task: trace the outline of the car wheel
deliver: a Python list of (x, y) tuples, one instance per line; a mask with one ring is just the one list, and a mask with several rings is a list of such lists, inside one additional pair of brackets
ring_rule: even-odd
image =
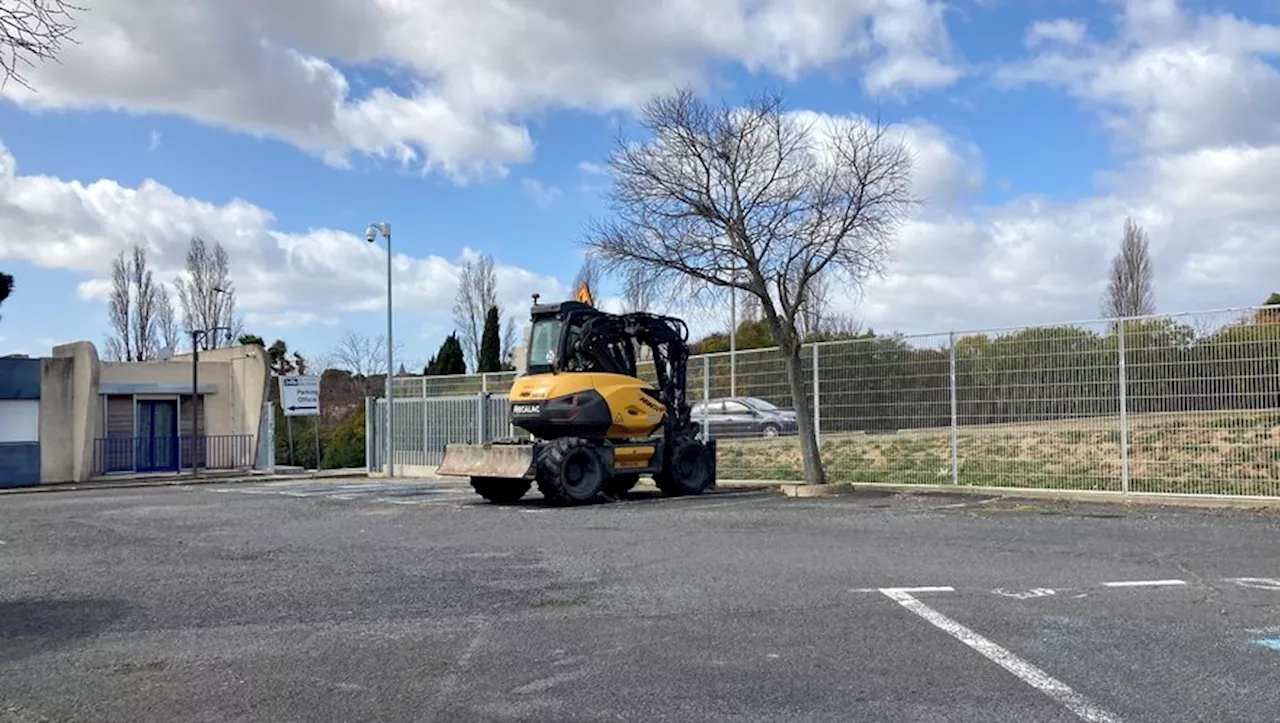
[(767, 424), (762, 428), (763, 436), (767, 438), (773, 438), (779, 436), (780, 430), (778, 426), (771, 424)]

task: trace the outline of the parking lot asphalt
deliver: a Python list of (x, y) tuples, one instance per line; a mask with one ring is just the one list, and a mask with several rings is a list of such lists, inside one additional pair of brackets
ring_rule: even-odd
[(1275, 721), (1280, 697), (1280, 516), (1236, 511), (1138, 508), (869, 493), (830, 499), (790, 499), (769, 491), (725, 490), (698, 498), (666, 499), (645, 488), (618, 502), (565, 509), (546, 507), (535, 494), (514, 507), (488, 506), (462, 485), (437, 482), (317, 481), (8, 495), (0, 512), (0, 721), (580, 721)]

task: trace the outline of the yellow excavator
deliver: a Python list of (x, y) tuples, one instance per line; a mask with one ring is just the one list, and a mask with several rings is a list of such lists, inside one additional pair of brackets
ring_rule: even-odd
[[(491, 503), (510, 504), (520, 500), (535, 484), (546, 500), (557, 505), (582, 504), (604, 495), (618, 498), (635, 486), (643, 475), (650, 475), (661, 492), (671, 496), (696, 495), (715, 487), (716, 467), (715, 440), (702, 440), (687, 403), (688, 328), (681, 318), (645, 313), (608, 314), (592, 306), (589, 290), (582, 288), (576, 300), (550, 304), (533, 303), (525, 373), (517, 378), (508, 396), (512, 423), (531, 437), (502, 439), (483, 444), (447, 444), (438, 475), (468, 477), (474, 490)], [(650, 350), (656, 371), (656, 386), (637, 377), (637, 344)]]

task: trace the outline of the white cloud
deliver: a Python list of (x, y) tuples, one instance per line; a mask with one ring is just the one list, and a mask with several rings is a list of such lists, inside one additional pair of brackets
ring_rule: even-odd
[(953, 47), (943, 19), (947, 6), (941, 2), (900, 0), (882, 3), (885, 11), (874, 15), (871, 21), (871, 37), (888, 51), (873, 61), (864, 77), (864, 85), (870, 93), (898, 95), (906, 91), (918, 89), (933, 89), (951, 85), (963, 74), (953, 61)]
[[(631, 108), (640, 99), (678, 83), (705, 85), (711, 70), (729, 62), (783, 77), (850, 62), (866, 65), (865, 84), (877, 93), (946, 85), (958, 76), (940, 2), (933, 0), (662, 0), (645, 3), (526, 0), (312, 1), (203, 0), (175, 3), (129, 0), (100, 0), (78, 17), (77, 42), (63, 47), (59, 63), (40, 64), (26, 75), (38, 93), (10, 83), (1, 93), (30, 109), (93, 108), (185, 115), (211, 125), (281, 139), (341, 165), (352, 151), (442, 171), (458, 179), (506, 174), (507, 165), (529, 161), (535, 148), (524, 121), (544, 109), (569, 108), (597, 111)], [(395, 82), (367, 89), (361, 81), (369, 70), (386, 71)]]
[(285, 329), (302, 327), (318, 324), (332, 326), (338, 323), (335, 318), (312, 312), (293, 309), (285, 309), (275, 313), (251, 312), (245, 315), (245, 324), (251, 328), (268, 327)]
[[(993, 208), (964, 208), (986, 181), (981, 151), (972, 144), (923, 121), (912, 120), (897, 127), (916, 154), (916, 192), (929, 202), (904, 229), (887, 277), (871, 284), (860, 298), (840, 293), (840, 307), (877, 329), (932, 330), (984, 328), (1096, 316), (1108, 259), (1117, 247), (1125, 218), (1131, 215), (1148, 229), (1155, 261), (1158, 305), (1165, 311), (1259, 304), (1280, 280), (1280, 200), (1271, 190), (1280, 187), (1280, 127), (1269, 120), (1280, 116), (1280, 78), (1262, 56), (1280, 36), (1280, 27), (1258, 25), (1227, 17), (1184, 16), (1173, 7), (1148, 4), (1120, 18), (1121, 35), (1106, 44), (1089, 40), (1036, 45), (1027, 60), (1000, 73), (1001, 79), (1059, 85), (1102, 114), (1114, 133), (1139, 150), (1103, 177), (1103, 190), (1094, 197), (1068, 203), (1026, 195)], [(87, 184), (19, 173), (14, 158), (0, 145), (0, 258), (21, 258), (84, 275), (79, 294), (99, 299), (110, 256), (136, 239), (148, 245), (158, 268), (169, 277), (180, 268), (186, 239), (195, 232), (222, 240), (230, 249), (244, 311), (280, 321), (326, 316), (346, 309), (381, 309), (385, 297), (383, 253), (350, 233), (326, 228), (295, 235), (276, 230), (270, 212), (241, 200), (218, 205), (180, 196), (153, 181), (129, 189), (107, 179)], [(457, 272), (455, 260), (397, 257), (397, 308), (450, 309)], [(534, 291), (549, 299), (568, 291), (562, 282), (514, 267), (497, 268), (506, 308), (523, 309)], [(716, 326), (703, 315), (690, 320), (700, 330)], [(717, 29), (731, 37), (744, 29)], [(798, 3), (819, 8), (820, 0)]]
[(1120, 35), (1109, 42), (1081, 42), (1066, 46), (1054, 46), (997, 72), (996, 80), (1013, 88), (1032, 82), (1062, 89), (1097, 109), (1110, 129), (1125, 143), (1145, 153), (1176, 153), (1210, 146), (1243, 143), (1256, 145), (1280, 142), (1280, 125), (1273, 121), (1280, 113), (1280, 72), (1267, 56), (1280, 52), (1280, 26), (1256, 24), (1227, 15), (1185, 15), (1173, 1), (1129, 0), (1117, 22)]
[(526, 178), (521, 180), (521, 192), (534, 201), (534, 203), (543, 208), (549, 207), (562, 193), (561, 189), (553, 186), (548, 186), (539, 180), (531, 178)]
[[(1280, 124), (1280, 75), (1264, 55), (1280, 51), (1280, 26), (1253, 24), (1228, 15), (1185, 15), (1176, 3), (1131, 1), (1116, 20), (1121, 33), (1109, 43), (1090, 42), (1068, 24), (1032, 26), (1027, 36), (1058, 41), (1032, 44), (1035, 55), (996, 74), (1007, 84), (1040, 83), (1062, 88), (1099, 112), (1117, 138), (1138, 152), (1103, 177), (1104, 194), (1067, 204), (1026, 196), (1002, 206), (966, 212), (930, 204), (904, 229), (888, 276), (869, 285), (860, 313), (877, 329), (932, 329), (990, 327), (1097, 317), (1107, 264), (1116, 250), (1126, 216), (1142, 222), (1151, 239), (1158, 307), (1167, 312), (1260, 304), (1280, 280), (1280, 198), (1271, 190), (1280, 187)], [(945, 148), (956, 149), (955, 139), (947, 139)], [(934, 173), (922, 166), (918, 178)]]
[[(974, 143), (962, 140), (923, 120), (917, 119), (889, 126), (891, 141), (904, 143), (913, 155), (913, 193), (935, 207), (948, 206), (961, 199), (968, 193), (980, 189), (985, 182), (982, 153)], [(797, 122), (810, 129), (819, 142), (835, 128), (846, 122), (867, 123), (873, 122), (864, 116), (837, 116), (801, 110), (790, 114)]]
[(1057, 19), (1035, 22), (1029, 28), (1025, 37), (1025, 44), (1029, 47), (1034, 47), (1045, 44), (1058, 43), (1073, 45), (1083, 42), (1086, 31), (1086, 24), (1080, 21), (1069, 19)]
[[(41, 267), (63, 269), (85, 277), (76, 290), (81, 299), (103, 299), (110, 287), (107, 277), (112, 256), (138, 242), (144, 246), (158, 278), (169, 283), (182, 271), (188, 240), (194, 235), (221, 242), (228, 252), (240, 310), (266, 325), (297, 326), (328, 319), (338, 312), (385, 309), (385, 251), (344, 230), (321, 228), (302, 233), (288, 233), (276, 230), (271, 212), (239, 199), (220, 205), (182, 196), (150, 179), (133, 189), (106, 179), (87, 184), (45, 176), (20, 174), (13, 154), (0, 142), (0, 259), (21, 259)], [(438, 256), (414, 257), (398, 254), (394, 258), (394, 301), (398, 310), (450, 310), (459, 269), (455, 262)], [(559, 280), (502, 264), (496, 268), (504, 303), (524, 304), (534, 290), (549, 296), (565, 291)]]
[(153, 129), (150, 134), (147, 152), (152, 153), (160, 147), (162, 139), (161, 133)]
[[(1205, 151), (1138, 164), (1125, 172), (1123, 185), (1112, 194), (1074, 203), (1055, 203), (1029, 197), (971, 215), (927, 209), (903, 230), (887, 276), (868, 285), (862, 306), (847, 301), (841, 309), (860, 314), (868, 324), (880, 330), (923, 331), (1003, 327), (1032, 323), (1098, 318), (1108, 262), (1117, 249), (1125, 218), (1131, 216), (1144, 225), (1151, 239), (1158, 309), (1168, 312), (1260, 305), (1280, 277), (1280, 201), (1265, 198), (1261, 188), (1275, 188), (1280, 181), (1280, 145), (1271, 148)], [(1232, 182), (1216, 187), (1212, 183), (1229, 174)], [(1206, 177), (1186, 173), (1187, 168), (1202, 168)], [(1266, 185), (1254, 190), (1251, 180)]]

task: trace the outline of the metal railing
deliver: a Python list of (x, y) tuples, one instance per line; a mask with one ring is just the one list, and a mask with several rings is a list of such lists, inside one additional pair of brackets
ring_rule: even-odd
[(93, 475), (128, 473), (173, 472), (192, 469), (193, 462), (198, 463), (200, 469), (219, 470), (248, 468), (253, 465), (255, 445), (254, 435), (231, 435), (120, 437), (96, 438), (94, 444)]
[[(521, 432), (510, 424), (509, 407), (505, 392), (490, 391), (463, 396), (396, 398), (395, 419), (396, 433), (394, 444), (396, 465), (432, 467), (441, 464), (445, 443), (484, 443), (501, 437), (522, 436)], [(384, 435), (386, 408), (386, 400), (368, 398), (366, 410), (366, 451), (367, 467), (371, 472), (381, 469), (385, 463)]]
[[(1280, 497), (1280, 307), (1251, 307), (1206, 312), (934, 334), (881, 336), (805, 345), (799, 358), (802, 404), (796, 405), (782, 355), (774, 348), (694, 357), (689, 364), (689, 402), (738, 397), (804, 413), (816, 429), (830, 481), (916, 483)], [(397, 379), (397, 440), (397, 460), (420, 452), (424, 464), (431, 464), (443, 442), (478, 440), (479, 404), (488, 404), (486, 428), (496, 432), (508, 423), (504, 395), (512, 375)], [(723, 479), (802, 479), (800, 450), (793, 434), (771, 428), (769, 421), (786, 415), (749, 411), (737, 417), (726, 413), (706, 417), (712, 435), (720, 439), (718, 468)], [(467, 389), (466, 396), (432, 397), (435, 389)]]

